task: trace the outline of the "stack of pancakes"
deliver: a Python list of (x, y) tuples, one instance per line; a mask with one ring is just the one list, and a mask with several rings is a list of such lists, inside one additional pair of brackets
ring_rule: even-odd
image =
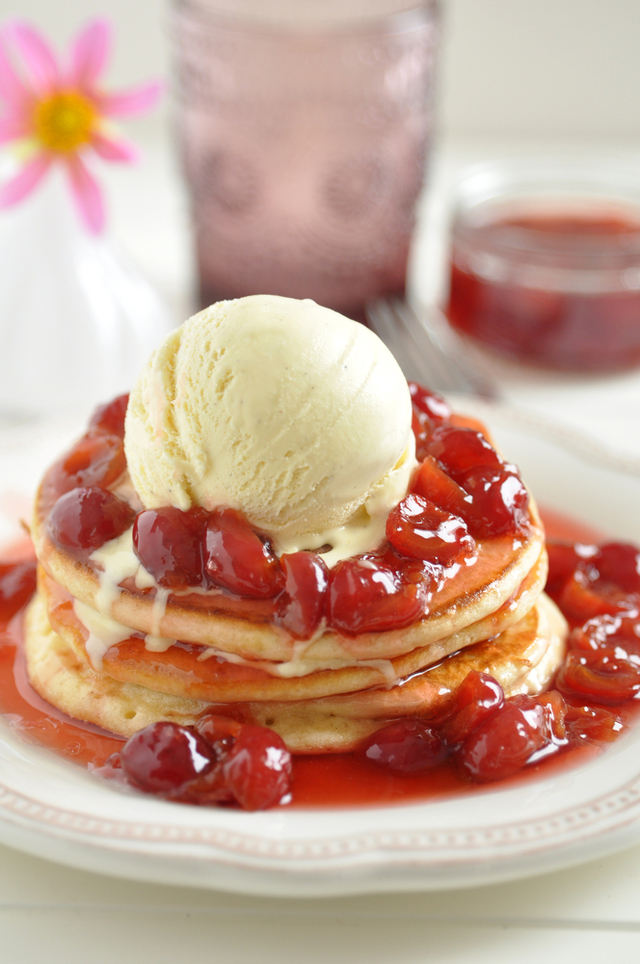
[[(565, 655), (566, 622), (543, 592), (547, 569), (544, 534), (532, 502), (528, 524), (519, 536), (504, 535), (478, 542), (476, 563), (452, 568), (432, 596), (426, 616), (406, 628), (348, 637), (327, 629), (308, 641), (296, 641), (249, 606), (245, 617), (225, 612), (219, 591), (168, 592), (155, 585), (134, 556), (130, 531), (81, 562), (53, 543), (47, 536), (48, 488), (46, 475), (36, 505), (32, 531), (39, 562), (39, 588), (27, 614), (25, 640), (27, 668), (31, 684), (44, 699), (73, 717), (127, 737), (155, 720), (172, 720), (189, 725), (208, 707), (243, 721), (270, 726), (281, 735), (293, 753), (348, 751), (389, 721), (407, 715), (430, 719), (442, 714), (469, 670), (479, 670), (499, 680), (506, 695), (541, 692)], [(112, 490), (136, 504), (127, 475)]]

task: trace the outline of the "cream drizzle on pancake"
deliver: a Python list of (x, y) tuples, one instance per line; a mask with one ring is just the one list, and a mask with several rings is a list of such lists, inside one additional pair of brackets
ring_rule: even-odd
[(95, 601), (96, 607), (104, 616), (111, 617), (113, 605), (122, 592), (119, 584), (128, 578), (133, 578), (138, 589), (156, 587), (155, 581), (139, 562), (133, 550), (132, 527), (120, 536), (106, 543), (90, 554), (90, 560), (102, 568), (97, 573), (99, 586)]
[[(104, 655), (111, 646), (116, 645), (131, 637), (131, 629), (109, 617), (74, 598), (73, 603), (74, 613), (79, 621), (85, 628), (89, 634), (84, 646), (92, 666), (95, 670), (99, 671), (103, 669)], [(176, 640), (149, 634), (145, 634), (144, 639), (146, 649), (153, 652), (164, 652), (171, 646), (175, 644)]]
[(369, 667), (379, 670), (384, 676), (387, 688), (391, 688), (398, 680), (392, 661), (381, 659), (348, 661), (336, 659), (331, 659), (323, 661), (296, 659), (281, 663), (272, 663), (247, 660), (235, 654), (228, 654), (210, 647), (197, 657), (198, 661), (203, 661), (215, 657), (234, 664), (259, 669), (273, 676), (285, 679), (294, 678), (300, 678), (322, 670), (334, 670), (355, 667)]
[[(226, 662), (261, 670), (272, 676), (284, 679), (299, 678), (321, 670), (334, 670), (355, 667), (369, 667), (377, 670), (383, 675), (387, 688), (394, 686), (398, 679), (392, 661), (383, 659), (361, 660), (355, 659), (351, 660), (331, 659), (322, 661), (302, 659), (298, 654), (291, 660), (282, 663), (250, 660), (209, 647), (196, 658), (201, 661), (214, 657)], [(84, 646), (92, 666), (97, 671), (103, 670), (103, 658), (108, 649), (132, 637), (131, 629), (74, 598), (72, 607), (76, 617), (88, 633)], [(144, 637), (145, 649), (151, 652), (165, 652), (176, 643), (174, 639), (146, 633)]]

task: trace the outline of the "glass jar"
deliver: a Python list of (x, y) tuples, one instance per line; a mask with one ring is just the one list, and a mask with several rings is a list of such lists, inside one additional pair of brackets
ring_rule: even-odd
[(617, 372), (640, 364), (640, 173), (637, 166), (608, 158), (580, 157), (550, 158), (538, 157), (478, 165), (470, 170), (459, 185), (452, 226), (449, 294), (446, 312), (452, 327), (504, 356), (552, 369), (580, 372)]

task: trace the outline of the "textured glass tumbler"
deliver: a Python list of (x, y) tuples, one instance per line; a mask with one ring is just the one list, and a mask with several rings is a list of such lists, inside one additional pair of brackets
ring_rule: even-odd
[(312, 300), (362, 320), (364, 304), (378, 296), (404, 293), (408, 255), (432, 128), (433, 73), (438, 24), (436, 0), (402, 14), (329, 26), (270, 24), (215, 16), (205, 0), (178, 0), (173, 13), (178, 103), (178, 130), (183, 167), (190, 192), (202, 307), (217, 300), (264, 292)]

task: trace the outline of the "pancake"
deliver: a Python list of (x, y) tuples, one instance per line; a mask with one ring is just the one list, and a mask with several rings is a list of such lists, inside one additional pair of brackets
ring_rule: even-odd
[(46, 608), (37, 593), (28, 608), (25, 617), (24, 646), (28, 677), (32, 686), (42, 698), (77, 720), (96, 724), (113, 733), (127, 737), (157, 720), (170, 720), (184, 725), (191, 724), (206, 707), (205, 703), (186, 698), (178, 699), (132, 684), (117, 682), (105, 674), (94, 671), (88, 662), (78, 657), (73, 650), (49, 625)]
[[(513, 597), (495, 613), (474, 625), (412, 652), (387, 660), (364, 659), (358, 663), (335, 660), (328, 664), (303, 658), (287, 663), (269, 663), (253, 660), (236, 661), (225, 658), (222, 650), (181, 642), (159, 651), (150, 650), (143, 636), (132, 636), (128, 628), (107, 623), (95, 612), (86, 612), (85, 607), (74, 605), (73, 597), (40, 570), (39, 585), (51, 624), (78, 656), (117, 679), (137, 683), (168, 693), (214, 702), (236, 702), (256, 700), (297, 701), (391, 685), (480, 640), (496, 636), (520, 620), (531, 610), (543, 587), (546, 576), (546, 556), (542, 556)], [(102, 631), (102, 641), (95, 636)]]
[[(137, 588), (132, 574), (141, 569), (132, 549), (130, 531), (102, 552), (93, 553), (94, 563), (83, 564), (52, 543), (45, 533), (46, 506), (41, 496), (35, 514), (33, 533), (39, 561), (50, 577), (77, 599), (137, 632), (209, 646), (247, 659), (288, 662), (301, 650), (296, 641), (263, 618), (240, 618), (216, 609), (222, 594), (218, 592), (170, 594), (149, 587)], [(389, 659), (432, 645), (467, 630), (466, 646), (507, 625), (486, 627), (496, 612), (509, 603), (533, 568), (546, 579), (546, 554), (543, 531), (534, 506), (529, 531), (517, 540), (511, 535), (478, 542), (478, 556), (473, 565), (454, 566), (433, 594), (425, 617), (406, 627), (378, 633), (363, 633), (352, 638), (327, 630), (304, 646), (305, 660)], [(435, 659), (453, 651), (441, 649)], [(256, 610), (248, 601), (246, 607), (249, 614)]]
[[(553, 603), (543, 593), (534, 607), (517, 623), (494, 638), (469, 646), (430, 668), (391, 687), (327, 698), (286, 702), (265, 700), (212, 707), (248, 722), (271, 726), (295, 753), (348, 752), (387, 721), (406, 715), (430, 719), (442, 713), (458, 685), (472, 669), (488, 673), (500, 682), (508, 696), (523, 692), (539, 692), (549, 681), (564, 653), (566, 622)], [(79, 657), (69, 643), (50, 626), (45, 598), (39, 592), (30, 605), (25, 620), (25, 649), (29, 678), (34, 689), (44, 698), (78, 720), (94, 723), (126, 738), (152, 722), (166, 719), (190, 725), (211, 703), (156, 691), (146, 686), (114, 679), (107, 672), (93, 669), (88, 660)]]

